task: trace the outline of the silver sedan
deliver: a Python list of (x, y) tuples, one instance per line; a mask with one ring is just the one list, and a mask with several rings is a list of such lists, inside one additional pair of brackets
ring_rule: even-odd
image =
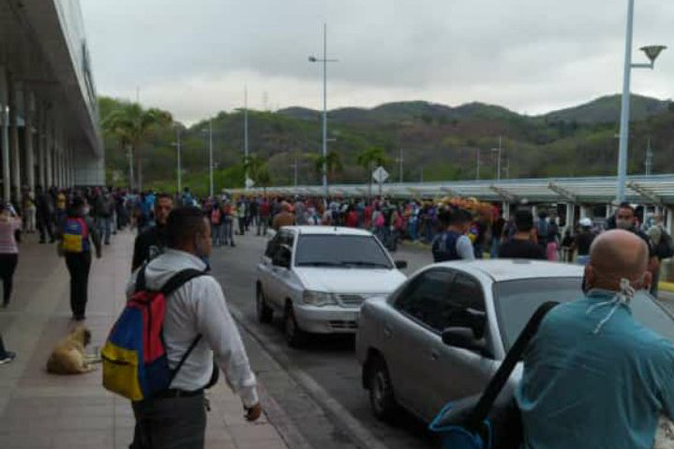
[[(470, 262), (451, 262), (432, 265), (418, 272), (387, 298), (370, 299), (362, 306), (356, 342), (356, 355), (362, 366), (363, 386), (368, 389), (372, 409), (377, 418), (390, 418), (399, 404), (428, 423), (447, 402), (476, 394), (482, 391), (535, 309), (546, 300), (565, 302), (581, 298), (582, 267), (541, 261), (509, 260), (479, 260)], [(636, 318), (669, 338), (674, 338), (673, 318), (647, 294), (640, 295), (632, 302), (632, 311)], [(521, 365), (510, 378), (513, 383), (521, 377)]]

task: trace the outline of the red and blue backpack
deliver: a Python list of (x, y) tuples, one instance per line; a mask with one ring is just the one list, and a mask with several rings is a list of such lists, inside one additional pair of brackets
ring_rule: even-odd
[(187, 269), (179, 272), (168, 280), (159, 291), (146, 289), (145, 266), (139, 270), (134, 293), (113, 327), (101, 352), (103, 368), (103, 386), (108, 390), (134, 401), (138, 401), (151, 398), (168, 389), (175, 376), (185, 361), (201, 339), (201, 335), (197, 336), (174, 370), (170, 369), (163, 336), (163, 328), (168, 296), (190, 280), (206, 274), (196, 269)]

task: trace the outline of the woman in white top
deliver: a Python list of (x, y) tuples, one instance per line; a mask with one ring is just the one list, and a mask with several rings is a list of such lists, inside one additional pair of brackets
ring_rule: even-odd
[(21, 228), (21, 220), (15, 215), (7, 204), (2, 203), (0, 206), (0, 278), (3, 284), (3, 300), (2, 307), (5, 308), (9, 305), (13, 284), (13, 276), (18, 263), (18, 247), (16, 239), (16, 234)]

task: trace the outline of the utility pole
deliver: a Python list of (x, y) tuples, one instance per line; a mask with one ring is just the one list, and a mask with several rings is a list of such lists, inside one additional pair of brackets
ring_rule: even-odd
[(181, 161), (181, 140), (180, 129), (178, 126), (176, 129), (176, 137), (177, 159), (177, 182), (178, 192), (182, 192), (182, 184)]
[(399, 175), (400, 181), (399, 179), (400, 184), (403, 184), (403, 165), (404, 161), (403, 156), (403, 150), (404, 149), (400, 148), (399, 165)]
[(477, 154), (476, 165), (476, 180), (479, 180), (480, 178), (480, 163), (481, 165), (480, 156), (480, 150), (478, 147), (476, 153)]
[(247, 86), (245, 86), (244, 93), (244, 150), (245, 172), (245, 178), (244, 182), (245, 186), (245, 189), (248, 189), (249, 169), (249, 153), (248, 130), (248, 119), (247, 96)]
[(648, 140), (647, 147), (645, 163), (645, 175), (649, 177), (652, 173), (653, 161), (653, 154), (651, 146), (651, 139), (649, 138)]
[(298, 169), (299, 165), (298, 163), (297, 156), (294, 157), (294, 162), (291, 166), (294, 170), (294, 186), (297, 187), (298, 185)]
[(213, 161), (213, 138), (212, 119), (209, 119), (209, 181), (210, 185), (209, 187), (210, 197), (214, 197), (214, 184)]
[(420, 182), (423, 183), (424, 181), (424, 168), (425, 167), (421, 166), (420, 171)]

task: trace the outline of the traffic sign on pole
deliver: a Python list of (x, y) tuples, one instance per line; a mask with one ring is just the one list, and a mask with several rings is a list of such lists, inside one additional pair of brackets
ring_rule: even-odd
[(389, 176), (389, 173), (381, 166), (380, 166), (372, 172), (373, 180), (381, 184), (387, 180)]

